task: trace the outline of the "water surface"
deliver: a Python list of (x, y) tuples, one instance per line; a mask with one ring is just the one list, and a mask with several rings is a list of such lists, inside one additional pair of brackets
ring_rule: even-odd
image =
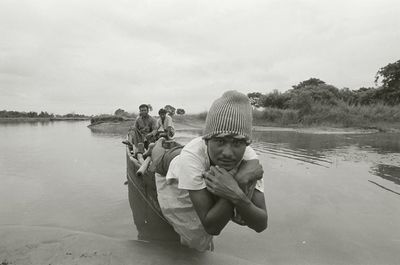
[[(235, 224), (229, 224), (216, 240), (216, 252), (240, 257), (262, 264), (398, 264), (400, 245), (400, 134), (390, 133), (356, 134), (314, 134), (289, 131), (255, 132), (252, 146), (257, 152), (265, 170), (265, 193), (269, 216), (269, 227), (265, 232), (258, 234)], [(90, 232), (126, 239), (137, 238), (127, 197), (127, 187), (122, 184), (126, 180), (125, 148), (121, 143), (123, 136), (94, 133), (87, 128), (88, 122), (71, 122), (60, 121), (41, 123), (0, 123), (0, 225), (16, 224), (58, 227)], [(177, 137), (182, 142), (186, 142), (200, 133), (195, 131), (177, 131)]]

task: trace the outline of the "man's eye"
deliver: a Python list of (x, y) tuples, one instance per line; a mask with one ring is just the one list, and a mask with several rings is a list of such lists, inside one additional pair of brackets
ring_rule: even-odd
[(241, 146), (245, 144), (245, 142), (240, 140), (236, 140), (232, 142), (234, 143), (233, 144), (236, 146)]
[(222, 139), (216, 138), (215, 141), (217, 144), (224, 144), (224, 140)]

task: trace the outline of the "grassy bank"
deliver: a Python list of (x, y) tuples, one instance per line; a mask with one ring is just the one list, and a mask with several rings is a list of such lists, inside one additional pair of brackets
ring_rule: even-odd
[[(128, 132), (129, 128), (133, 126), (135, 119), (131, 118), (124, 117), (112, 115), (101, 115), (91, 118), (91, 123), (88, 127), (94, 132), (99, 133), (126, 135)], [(203, 127), (207, 113), (201, 113), (197, 114), (177, 115), (173, 116), (174, 125), (176, 130), (197, 129), (203, 128)]]
[[(314, 104), (308, 112), (303, 112), (300, 110), (289, 109), (267, 108), (260, 110), (256, 109), (252, 111), (254, 119), (253, 124), (259, 126), (278, 127), (301, 128), (319, 128), (323, 127), (327, 128), (344, 129), (350, 128), (357, 129), (376, 129), (380, 131), (393, 131), (400, 132), (400, 108), (379, 104), (371, 106), (353, 106), (346, 104), (339, 104), (335, 106), (327, 106), (319, 104)], [(102, 133), (109, 133), (125, 135), (134, 123), (134, 119), (130, 119), (111, 115), (103, 115), (92, 118), (89, 127), (92, 131)], [(203, 129), (207, 113), (204, 112), (199, 114), (174, 115), (173, 118), (176, 130), (195, 129)]]
[(111, 115), (107, 115), (103, 114), (105, 115), (99, 115), (91, 118), (90, 121), (90, 126), (95, 125), (103, 123), (120, 123), (128, 121), (132, 121), (135, 119), (121, 116)]
[(364, 106), (354, 106), (346, 104), (339, 104), (335, 106), (327, 106), (320, 104), (316, 104), (311, 106), (307, 113), (300, 110), (289, 109), (267, 108), (263, 110), (253, 110), (254, 125), (269, 126), (309, 127), (314, 127), (323, 126), (339, 128), (375, 128), (383, 131), (400, 130), (400, 108), (397, 106), (388, 106), (383, 104), (379, 104)]

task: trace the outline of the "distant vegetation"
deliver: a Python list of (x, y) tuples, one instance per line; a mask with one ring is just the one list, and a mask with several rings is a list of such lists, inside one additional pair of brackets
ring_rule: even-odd
[[(103, 114), (92, 117), (90, 121), (91, 121), (91, 125), (94, 125), (102, 123), (111, 122), (121, 122), (135, 119), (138, 115), (135, 113), (130, 113), (120, 108), (118, 108), (114, 113), (113, 115)], [(180, 116), (181, 116), (185, 114), (185, 110), (181, 108), (176, 108), (170, 105), (166, 105), (164, 108), (170, 116), (173, 116), (178, 117), (174, 114), (178, 114)], [(192, 120), (191, 116), (195, 116), (201, 118), (199, 119), (205, 118), (204, 114), (196, 114), (192, 115), (186, 115), (185, 118)], [(153, 110), (151, 104), (147, 104), (149, 107), (149, 111)]]
[(33, 111), (27, 112), (11, 111), (4, 110), (0, 111), (0, 118), (11, 118), (9, 119), (16, 118), (33, 118), (54, 119), (81, 119), (90, 118), (87, 116), (82, 114), (68, 113), (70, 114), (60, 115), (55, 115), (55, 114), (42, 111), (39, 113)]
[[(90, 121), (91, 125), (94, 125), (102, 123), (110, 123), (121, 122), (129, 120), (132, 120), (138, 116), (134, 113), (130, 113), (120, 108), (118, 108), (114, 113), (114, 115), (105, 114), (97, 115), (91, 118)], [(150, 109), (151, 105), (149, 105)]]
[(395, 122), (400, 123), (400, 60), (379, 69), (375, 77), (375, 85), (380, 80), (382, 84), (381, 86), (367, 88), (363, 87), (356, 90), (351, 90), (347, 88), (340, 89), (317, 78), (311, 78), (293, 86), (287, 91), (282, 93), (276, 90), (270, 93), (265, 94), (258, 92), (248, 93), (251, 103), (255, 107), (254, 116), (256, 123), (275, 123), (281, 125), (299, 124), (310, 125), (323, 125), (358, 126), (367, 127), (377, 123), (387, 123)]
[[(254, 123), (260, 125), (280, 125), (287, 126), (306, 125), (320, 125), (350, 127), (390, 127), (400, 129), (400, 59), (379, 69), (375, 76), (375, 87), (363, 87), (353, 90), (346, 88), (340, 89), (317, 78), (311, 78), (301, 82), (284, 92), (275, 91), (268, 93), (254, 92), (247, 94), (254, 109), (253, 108)], [(30, 118), (67, 119), (90, 118), (84, 115), (72, 113), (64, 115), (56, 115), (45, 112), (23, 112), (2, 110), (0, 114), (0, 118)], [(204, 122), (208, 112), (196, 114), (186, 114), (184, 109), (167, 105), (163, 108), (178, 122), (186, 124)], [(133, 121), (138, 115), (119, 108), (111, 115), (104, 114), (91, 117), (91, 125), (103, 123)], [(153, 107), (148, 104), (150, 111)]]
[(129, 119), (125, 118), (127, 117), (113, 115), (101, 114), (103, 115), (98, 115), (91, 118), (90, 121), (91, 125), (94, 125), (107, 122), (121, 122)]
[(55, 116), (54, 114), (50, 114), (46, 112), (43, 112), (43, 111), (38, 114), (39, 113), (31, 111), (29, 112), (25, 112), (11, 111), (4, 110), (0, 111), (0, 117), (3, 118), (45, 118), (54, 118)]

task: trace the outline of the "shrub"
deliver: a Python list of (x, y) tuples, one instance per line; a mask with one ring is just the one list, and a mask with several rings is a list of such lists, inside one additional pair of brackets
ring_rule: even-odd
[(90, 119), (90, 121), (91, 125), (100, 124), (100, 123), (109, 122), (121, 122), (126, 120), (125, 118), (120, 116), (110, 115), (103, 114), (101, 115), (95, 116)]

